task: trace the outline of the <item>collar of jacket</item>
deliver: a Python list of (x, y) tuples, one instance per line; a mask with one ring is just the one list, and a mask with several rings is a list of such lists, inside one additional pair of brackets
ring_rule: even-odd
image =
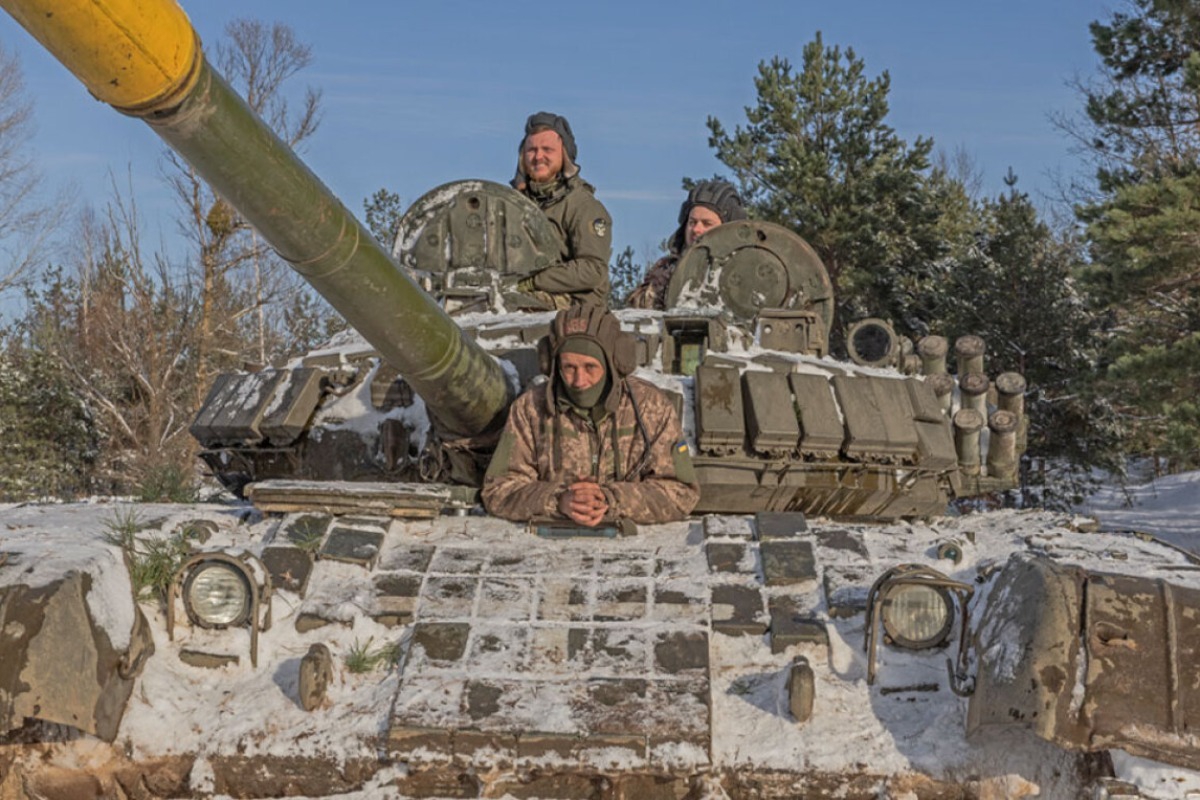
[(530, 182), (526, 184), (525, 193), (543, 209), (560, 201), (574, 188), (575, 177), (565, 178), (561, 173), (554, 179), (544, 183)]

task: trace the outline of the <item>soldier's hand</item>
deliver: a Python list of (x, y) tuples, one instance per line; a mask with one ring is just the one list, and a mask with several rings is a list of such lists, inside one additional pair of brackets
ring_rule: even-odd
[(591, 527), (597, 525), (608, 511), (608, 502), (601, 488), (594, 481), (577, 481), (569, 486), (559, 497), (559, 510), (567, 517), (579, 524)]
[(536, 291), (533, 281), (534, 276), (530, 274), (506, 274), (499, 277), (499, 284), (502, 289), (512, 291), (514, 290), (526, 293)]

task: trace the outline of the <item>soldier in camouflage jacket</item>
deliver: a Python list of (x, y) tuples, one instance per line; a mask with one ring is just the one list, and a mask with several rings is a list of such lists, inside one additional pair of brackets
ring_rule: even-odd
[(658, 523), (685, 518), (699, 500), (699, 489), (677, 414), (669, 399), (651, 383), (628, 377), (634, 358), (632, 336), (621, 333), (617, 319), (601, 308), (578, 306), (558, 313), (550, 333), (538, 347), (550, 380), (523, 393), (510, 408), (508, 421), (484, 481), (482, 497), (489, 512), (508, 519), (565, 518), (589, 526), (626, 518), (638, 523)]

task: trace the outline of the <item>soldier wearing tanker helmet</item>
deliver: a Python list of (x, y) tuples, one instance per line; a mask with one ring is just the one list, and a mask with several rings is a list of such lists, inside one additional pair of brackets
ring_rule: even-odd
[(723, 180), (700, 181), (692, 188), (681, 207), (679, 215), (679, 227), (668, 242), (668, 254), (657, 261), (649, 268), (641, 284), (632, 291), (626, 301), (627, 307), (664, 310), (668, 285), (683, 251), (708, 231), (724, 223), (746, 219), (746, 213), (741, 199), (733, 185)]
[(626, 519), (645, 524), (684, 519), (699, 500), (699, 488), (675, 408), (665, 394), (650, 383), (629, 376), (635, 365), (635, 345), (632, 335), (621, 332), (617, 318), (607, 311), (593, 306), (575, 306), (558, 313), (547, 336), (538, 343), (541, 366), (551, 379), (526, 391), (512, 405), (506, 425), (486, 475), (481, 495), (488, 512), (507, 519), (565, 518), (586, 526)]
[(610, 286), (608, 270), (612, 247), (611, 216), (594, 195), (595, 188), (580, 178), (575, 138), (568, 121), (562, 116), (542, 111), (527, 118), (519, 151), (518, 168), (511, 186), (536, 202), (558, 234), (560, 241), (559, 261), (521, 280), (517, 288), (559, 310), (578, 303), (607, 307)]

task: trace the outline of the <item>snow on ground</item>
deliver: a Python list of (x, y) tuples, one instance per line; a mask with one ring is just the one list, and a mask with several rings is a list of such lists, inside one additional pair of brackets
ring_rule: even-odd
[(1106, 486), (1080, 506), (1078, 511), (1097, 517), (1105, 530), (1133, 530), (1152, 534), (1176, 546), (1188, 548), (1194, 553), (1200, 553), (1200, 471), (1160, 477), (1133, 487)]

